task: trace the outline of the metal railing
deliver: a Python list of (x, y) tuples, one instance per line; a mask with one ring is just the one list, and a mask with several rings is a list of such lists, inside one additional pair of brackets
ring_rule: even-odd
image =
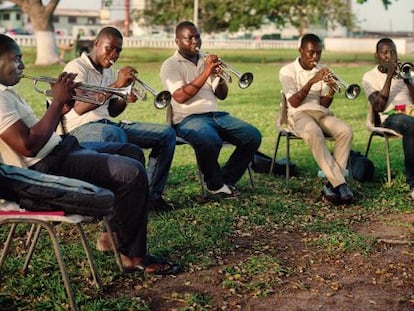
[[(296, 49), (298, 46), (298, 40), (230, 40), (203, 40), (203, 49), (253, 49)], [(130, 38), (125, 38), (123, 43), (124, 47), (142, 48), (146, 47), (153, 48), (163, 48), (174, 49), (176, 46), (174, 39), (148, 39)], [(36, 47), (36, 37), (31, 35), (15, 35), (13, 37), (20, 46), (25, 47)], [(67, 46), (76, 42), (76, 38), (68, 37), (56, 37), (57, 46)]]

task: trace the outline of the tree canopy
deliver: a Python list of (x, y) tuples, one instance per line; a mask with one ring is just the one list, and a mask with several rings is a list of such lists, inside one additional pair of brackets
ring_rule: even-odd
[[(343, 0), (328, 0), (324, 1), (316, 0), (245, 0), (236, 1), (230, 0), (215, 1), (199, 0), (198, 25), (201, 30), (209, 33), (213, 32), (226, 31), (235, 32), (239, 30), (251, 30), (260, 28), (263, 23), (271, 22), (281, 28), (288, 24), (292, 25), (298, 29), (298, 33), (301, 34), (312, 24), (317, 24), (326, 28), (340, 25), (352, 30), (355, 21), (350, 6), (349, 1)], [(134, 15), (136, 19), (145, 18), (148, 24), (174, 27), (179, 22), (183, 20), (192, 20), (194, 15), (193, 8), (194, 0), (153, 0), (147, 9), (140, 13), (136, 12)], [(386, 9), (391, 4), (391, 0), (382, 0)], [(356, 0), (361, 4), (368, 0)]]

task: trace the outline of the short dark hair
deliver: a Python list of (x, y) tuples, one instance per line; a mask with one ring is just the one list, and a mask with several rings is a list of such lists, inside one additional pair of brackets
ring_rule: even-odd
[(176, 32), (175, 30), (176, 38), (178, 35), (183, 29), (191, 27), (195, 27), (196, 29), (196, 25), (193, 22), (189, 21), (182, 21), (184, 22), (180, 22), (176, 27)]
[(9, 36), (4, 34), (0, 34), (0, 56), (10, 51), (16, 47), (17, 46), (18, 46), (17, 42), (12, 38)]
[(314, 43), (318, 43), (322, 44), (322, 40), (316, 35), (312, 33), (308, 33), (310, 34), (305, 34), (301, 39), (300, 47), (303, 48), (306, 43), (310, 42)]
[(111, 26), (107, 26), (107, 27), (102, 28), (99, 32), (97, 36), (97, 40), (98, 39), (104, 36), (111, 36), (116, 37), (120, 39), (123, 39), (123, 36), (121, 32), (116, 28)]
[(379, 50), (379, 46), (382, 44), (391, 44), (395, 45), (395, 44), (392, 39), (388, 38), (384, 38), (380, 39), (377, 43), (376, 48), (376, 52), (380, 51)]

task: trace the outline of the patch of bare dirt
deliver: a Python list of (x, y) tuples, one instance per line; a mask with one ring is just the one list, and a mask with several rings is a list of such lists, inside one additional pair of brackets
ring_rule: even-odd
[[(334, 255), (310, 242), (314, 237), (306, 233), (267, 231), (252, 232), (249, 236), (235, 237), (234, 242), (238, 247), (237, 252), (221, 260), (220, 265), (199, 271), (186, 272), (174, 277), (166, 277), (153, 279), (139, 289), (139, 296), (150, 302), (151, 310), (176, 310), (189, 305), (187, 300), (191, 295), (198, 297), (198, 303), (203, 297), (208, 299), (209, 303), (204, 303), (205, 310), (365, 310), (414, 310), (414, 249), (411, 243), (414, 239), (414, 214), (388, 216), (371, 223), (360, 223), (354, 229), (361, 235), (377, 239), (369, 255), (348, 252), (340, 255)], [(248, 289), (229, 288), (223, 285), (226, 277), (223, 271), (228, 267), (236, 265), (250, 257), (258, 254), (270, 256), (278, 259), (281, 265), (289, 268), (288, 272), (278, 275), (267, 272), (268, 282), (272, 284), (271, 294), (261, 296)], [(203, 310), (195, 306), (194, 310)]]

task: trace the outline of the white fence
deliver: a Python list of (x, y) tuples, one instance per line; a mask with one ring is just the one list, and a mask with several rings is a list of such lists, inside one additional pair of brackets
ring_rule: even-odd
[[(298, 40), (203, 40), (203, 48), (206, 49), (298, 49)], [(324, 39), (325, 51), (350, 52), (370, 52), (374, 53), (376, 44), (379, 38), (331, 38), (327, 37)], [(163, 48), (174, 49), (176, 46), (173, 39), (156, 39), (152, 40), (148, 39), (128, 38), (124, 38), (124, 47), (132, 47), (141, 48), (145, 47), (156, 48)], [(396, 44), (397, 48), (399, 54), (414, 54), (414, 40), (411, 38), (392, 38)], [(13, 36), (20, 46), (29, 47), (37, 45), (35, 36)], [(67, 46), (77, 40), (70, 37), (57, 37), (57, 46)]]
[[(263, 41), (255, 40), (203, 40), (203, 48), (214, 49), (282, 49), (297, 48), (297, 40), (261, 40)], [(141, 48), (145, 47), (156, 48), (164, 48), (173, 49), (176, 47), (174, 39), (152, 39), (124, 38), (123, 47), (132, 47)], [(36, 40), (35, 36), (15, 35), (14, 37), (20, 46), (25, 47), (32, 47), (36, 46)], [(77, 39), (70, 37), (56, 37), (58, 47), (59, 46), (66, 46), (74, 43)]]

